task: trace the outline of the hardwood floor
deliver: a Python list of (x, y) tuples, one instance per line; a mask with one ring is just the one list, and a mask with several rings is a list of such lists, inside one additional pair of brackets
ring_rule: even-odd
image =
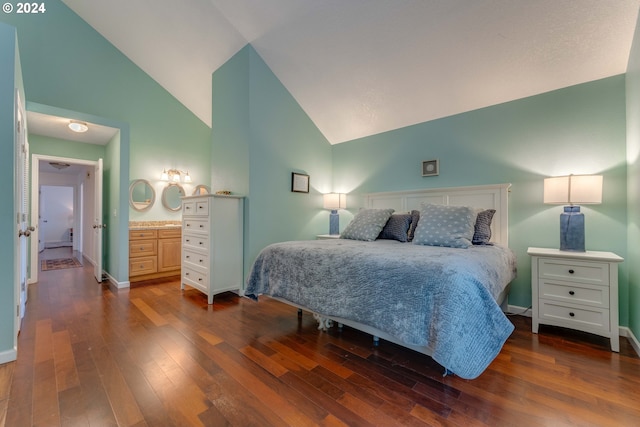
[(6, 414), (6, 427), (39, 426), (296, 426), (315, 425), (344, 426), (443, 425), (447, 426), (638, 425), (640, 418), (640, 360), (626, 339), (622, 337), (620, 354), (610, 352), (608, 340), (558, 328), (542, 327), (539, 336), (530, 333), (530, 318), (512, 316), (516, 329), (495, 361), (478, 379), (468, 381), (454, 376), (442, 377), (443, 369), (429, 358), (385, 342), (374, 350), (369, 336), (353, 330), (319, 332), (310, 313), (298, 318), (296, 309), (264, 297), (257, 303), (230, 293), (216, 296), (214, 306), (207, 305), (205, 296), (194, 290), (180, 291), (178, 282), (149, 284), (118, 292), (95, 282), (90, 265), (84, 267), (40, 273), (40, 283), (30, 286), (27, 313), (21, 329), (18, 361), (0, 366), (0, 426)]

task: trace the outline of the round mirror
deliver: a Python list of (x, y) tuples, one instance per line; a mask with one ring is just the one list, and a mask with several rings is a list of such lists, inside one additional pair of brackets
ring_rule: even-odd
[(186, 196), (183, 187), (178, 184), (170, 183), (163, 189), (162, 198), (162, 202), (165, 208), (171, 211), (179, 211), (181, 207), (181, 197)]
[(201, 184), (196, 186), (193, 192), (193, 195), (205, 195), (210, 193), (210, 189), (208, 186), (204, 185)]
[(132, 208), (137, 211), (145, 211), (151, 208), (155, 200), (156, 194), (154, 189), (148, 181), (143, 179), (138, 179), (131, 182), (130, 189), (129, 200)]

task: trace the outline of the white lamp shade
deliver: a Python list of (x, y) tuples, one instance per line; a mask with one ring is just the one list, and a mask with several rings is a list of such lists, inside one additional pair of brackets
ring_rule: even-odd
[(602, 203), (602, 191), (603, 177), (600, 175), (571, 175), (566, 176), (547, 178), (544, 181), (544, 204), (574, 204), (578, 205), (589, 204), (598, 204)]
[(342, 209), (346, 209), (346, 194), (338, 193), (328, 193), (323, 195), (323, 208), (333, 210)]

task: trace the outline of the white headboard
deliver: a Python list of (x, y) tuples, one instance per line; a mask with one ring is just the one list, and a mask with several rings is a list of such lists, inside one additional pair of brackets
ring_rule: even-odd
[(511, 184), (488, 185), (444, 188), (436, 188), (407, 191), (372, 193), (365, 195), (365, 207), (370, 208), (393, 208), (397, 212), (408, 212), (412, 210), (419, 210), (422, 202), (437, 204), (469, 206), (486, 209), (496, 209), (491, 226), (492, 232), (491, 241), (504, 246), (508, 246), (508, 194)]

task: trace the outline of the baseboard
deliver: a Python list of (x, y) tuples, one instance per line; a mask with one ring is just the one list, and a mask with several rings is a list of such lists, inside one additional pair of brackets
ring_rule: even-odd
[(637, 354), (640, 356), (640, 343), (637, 338), (633, 333), (628, 327), (620, 327), (620, 336), (626, 337), (627, 338)]
[(17, 352), (16, 348), (13, 348), (13, 349), (5, 351), (0, 352), (0, 364), (2, 364), (14, 361), (17, 359)]
[[(640, 356), (640, 342), (638, 339), (628, 327), (621, 326), (619, 329), (619, 336), (628, 338), (628, 339), (638, 356)], [(531, 308), (527, 308), (513, 305), (508, 305), (508, 314), (522, 315), (527, 317), (531, 317)]]
[(108, 281), (110, 286), (116, 289), (123, 289), (130, 288), (130, 282), (128, 281), (119, 282), (112, 276), (108, 273), (107, 272), (103, 272), (103, 277), (106, 276), (107, 280)]
[(522, 315), (527, 317), (531, 317), (531, 308), (529, 307), (525, 307), (517, 306), (509, 304), (507, 307), (507, 314), (516, 315)]

